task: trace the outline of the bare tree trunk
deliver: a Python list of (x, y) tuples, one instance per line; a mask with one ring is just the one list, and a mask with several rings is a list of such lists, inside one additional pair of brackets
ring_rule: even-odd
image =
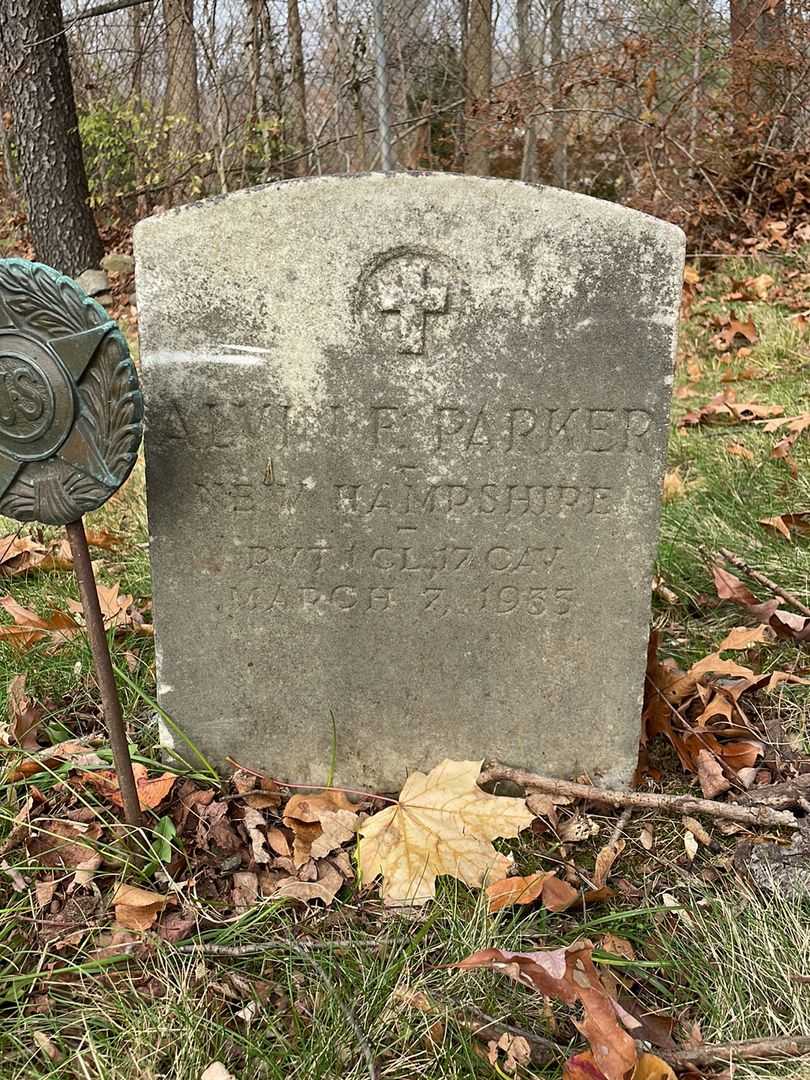
[(562, 110), (564, 77), (563, 62), (563, 35), (565, 8), (565, 0), (553, 0), (550, 25), (551, 96), (552, 100), (551, 137), (552, 154), (551, 169), (552, 183), (558, 188), (566, 188), (568, 183), (567, 170), (567, 141), (568, 129), (565, 114)]
[[(142, 15), (140, 6), (136, 5), (131, 8), (130, 17), (131, 38), (133, 53), (131, 97), (135, 109), (138, 115), (142, 115), (143, 109), (143, 46)], [(135, 163), (135, 173), (137, 186), (139, 190), (146, 187), (146, 171), (143, 158), (143, 152), (141, 144), (136, 142), (133, 148)], [(140, 194), (137, 198), (137, 216), (145, 216), (148, 212), (148, 203), (146, 194)]]
[(523, 151), (521, 167), (521, 179), (527, 182), (537, 182), (536, 122), (533, 114), (537, 105), (536, 96), (536, 79), (533, 73), (533, 61), (530, 43), (530, 0), (517, 0), (516, 9), (516, 18), (518, 41), (518, 69), (521, 100), (527, 103), (524, 108), (524, 123), (525, 127)]
[[(200, 153), (200, 109), (196, 42), (194, 27), (194, 0), (162, 0), (166, 33), (166, 57), (167, 79), (164, 112), (169, 127), (168, 141), (173, 171), (180, 172), (187, 168)], [(182, 199), (182, 191), (175, 188), (175, 195)]]
[(243, 139), (242, 166), (242, 183), (245, 187), (248, 182), (248, 159), (253, 141), (261, 129), (264, 142), (265, 159), (267, 155), (266, 133), (263, 124), (263, 111), (260, 87), (263, 51), (261, 21), (261, 0), (248, 0), (248, 19), (250, 34), (248, 57), (250, 73), (250, 92), (249, 107)]
[(467, 49), (469, 33), (469, 0), (457, 0), (457, 15), (460, 34), (459, 50), (460, 84), (461, 97), (465, 100), (457, 113), (455, 123), (455, 142), (452, 168), (457, 169), (462, 169), (466, 150), (466, 134), (465, 117), (466, 101), (468, 93), (467, 76)]
[(90, 206), (70, 69), (59, 0), (0, 0), (0, 83), (11, 106), (14, 138), (28, 213), (28, 222), (37, 258), (72, 277), (99, 265), (104, 249)]
[(736, 129), (741, 133), (759, 116), (774, 116), (782, 107), (787, 90), (787, 53), (788, 47), (787, 24), (784, 0), (730, 0), (731, 70), (730, 91)]
[(199, 43), (203, 51), (208, 77), (215, 90), (216, 106), (214, 120), (214, 127), (216, 134), (216, 150), (215, 161), (219, 183), (219, 190), (223, 195), (229, 191), (227, 167), (228, 135), (231, 125), (231, 110), (220, 69), (217, 42), (218, 15), (217, 10), (217, 0), (203, 0), (203, 23), (206, 33), (199, 36)]
[[(269, 75), (271, 95), (269, 104), (278, 124), (277, 130), (282, 133), (284, 129), (284, 102), (282, 65), (268, 0), (259, 0), (259, 9), (266, 66)], [(271, 156), (269, 141), (266, 141), (266, 153), (265, 176), (271, 166)], [(282, 154), (286, 148), (281, 147)]]
[(342, 138), (350, 123), (346, 116), (346, 102), (344, 98), (347, 76), (344, 37), (341, 27), (338, 0), (327, 0), (326, 7), (328, 26), (328, 55), (331, 60), (332, 91), (334, 98), (336, 152), (343, 156), (344, 169), (347, 173), (351, 171), (351, 140)]
[(6, 190), (13, 199), (17, 198), (18, 194), (13, 157), (11, 147), (11, 142), (5, 120), (5, 106), (4, 101), (0, 99), (0, 145), (2, 149), (3, 168)]
[(697, 8), (697, 19), (693, 54), (692, 75), (692, 90), (689, 145), (690, 169), (694, 175), (697, 150), (697, 138), (699, 125), (702, 90), (702, 58), (705, 12), (705, 0), (696, 0)]
[(352, 53), (351, 89), (354, 109), (354, 121), (356, 134), (355, 151), (355, 169), (361, 173), (367, 169), (367, 153), (365, 129), (365, 113), (363, 99), (363, 69), (367, 48), (365, 32), (362, 26), (357, 25)]
[[(288, 110), (289, 132), (289, 150), (295, 153), (302, 153), (308, 146), (305, 70), (302, 37), (302, 30), (298, 0), (287, 0), (287, 19), (290, 56), (290, 106)], [(294, 171), (299, 175), (305, 175), (307, 171), (307, 156), (302, 156), (294, 165)]]
[(490, 170), (487, 125), (492, 83), (492, 0), (469, 0), (469, 27), (466, 54), (466, 97), (465, 120), (466, 148), (464, 170), (466, 174), (487, 176)]

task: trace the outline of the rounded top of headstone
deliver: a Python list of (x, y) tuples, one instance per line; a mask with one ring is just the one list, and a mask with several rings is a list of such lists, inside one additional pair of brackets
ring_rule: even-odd
[(102, 307), (88, 297), (73, 280), (44, 265), (19, 259), (0, 260), (0, 515), (22, 520), (64, 525), (101, 506), (122, 485), (134, 466), (143, 431), (143, 404), (135, 368), (124, 337)]

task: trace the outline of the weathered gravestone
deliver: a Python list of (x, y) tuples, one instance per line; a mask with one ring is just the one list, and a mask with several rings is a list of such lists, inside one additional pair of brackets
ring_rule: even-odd
[(551, 774), (588, 774), (609, 784), (627, 781), (635, 762), (683, 247), (680, 230), (633, 211), (573, 194), (508, 181), (402, 174), (296, 181), (243, 192), (147, 220), (136, 229), (137, 279), (148, 421), (147, 462), (161, 705), (215, 762), (229, 756), (301, 783), (324, 782), (335, 750), (337, 783), (396, 789), (408, 771), (448, 758), (493, 757)]

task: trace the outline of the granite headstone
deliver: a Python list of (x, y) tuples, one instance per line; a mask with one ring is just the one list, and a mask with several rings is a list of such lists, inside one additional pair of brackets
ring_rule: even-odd
[(324, 783), (334, 754), (336, 783), (395, 790), (409, 771), (452, 758), (491, 757), (553, 775), (587, 774), (606, 784), (627, 783), (635, 764), (684, 245), (678, 228), (629, 209), (575, 194), (515, 182), (440, 174), (376, 174), (285, 182), (218, 198), (143, 221), (136, 229), (137, 289), (147, 410), (147, 468), (160, 705), (208, 756), (220, 765), (227, 756), (298, 783)]

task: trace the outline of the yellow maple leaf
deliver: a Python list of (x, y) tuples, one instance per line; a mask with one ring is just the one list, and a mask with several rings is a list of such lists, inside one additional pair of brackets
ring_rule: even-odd
[(406, 781), (398, 802), (366, 820), (359, 830), (358, 860), (361, 877), (367, 881), (383, 876), (382, 895), (388, 903), (422, 905), (434, 896), (437, 875), (453, 875), (468, 885), (478, 887), (504, 878), (511, 864), (510, 859), (496, 851), (490, 841), (498, 837), (516, 837), (536, 816), (528, 810), (524, 799), (489, 795), (477, 786), (482, 761), (444, 761), (427, 774), (415, 772)]

